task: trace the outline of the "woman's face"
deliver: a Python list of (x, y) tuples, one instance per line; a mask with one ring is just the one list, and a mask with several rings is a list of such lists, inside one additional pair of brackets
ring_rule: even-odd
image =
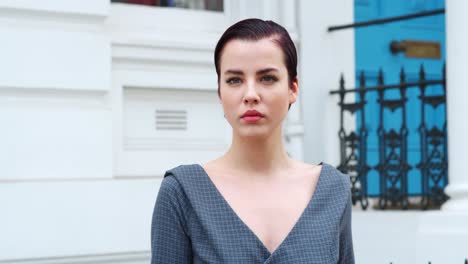
[(288, 78), (288, 73), (284, 62), (282, 50), (272, 39), (267, 38), (256, 41), (242, 40), (230, 40), (223, 49), (220, 61), (220, 77), (219, 81), (220, 91), (220, 100), (227, 120), (233, 128), (233, 133), (242, 137), (259, 136), (267, 136), (280, 127), (288, 111), (288, 106), (296, 101), (298, 89), (297, 79), (292, 81), (292, 88)]

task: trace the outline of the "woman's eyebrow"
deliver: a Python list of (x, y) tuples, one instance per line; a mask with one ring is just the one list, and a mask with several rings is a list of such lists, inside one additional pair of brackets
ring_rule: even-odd
[[(255, 73), (258, 75), (261, 75), (266, 73), (274, 71), (274, 72), (278, 72), (280, 71), (276, 68), (266, 68), (264, 69), (259, 70)], [(228, 69), (230, 70), (226, 70), (224, 74), (231, 74), (238, 75), (242, 75), (244, 74), (243, 71), (234, 69)]]
[(239, 75), (243, 75), (243, 72), (240, 70), (226, 70), (224, 74), (232, 74)]
[(280, 71), (276, 68), (267, 68), (260, 70), (255, 73), (258, 75), (259, 75), (267, 73), (273, 71), (278, 72)]

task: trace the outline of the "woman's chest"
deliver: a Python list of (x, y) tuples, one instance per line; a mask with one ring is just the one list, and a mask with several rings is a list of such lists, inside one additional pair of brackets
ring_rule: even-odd
[[(259, 213), (251, 219), (251, 213), (245, 219), (241, 219), (228, 208), (223, 212), (217, 211), (223, 207), (216, 208), (216, 212), (200, 214), (203, 219), (196, 219), (199, 214), (193, 214), (191, 226), (193, 243), (194, 255), (202, 261), (199, 263), (303, 263), (306, 258), (308, 263), (332, 263), (334, 252), (330, 245), (337, 245), (338, 233), (338, 218), (329, 218), (328, 210), (317, 210), (316, 206), (310, 206), (304, 215), (299, 216), (300, 220), (293, 221), (283, 216), (292, 216), (291, 210), (280, 210), (276, 208), (273, 212)], [(287, 261), (283, 261), (283, 256), (287, 256)], [(290, 221), (289, 227), (283, 224)], [(318, 261), (313, 261), (318, 257)]]
[(215, 184), (232, 211), (258, 238), (269, 252), (274, 252), (281, 244), (294, 227), (309, 204), (315, 188), (314, 176), (307, 179), (303, 181), (295, 181), (278, 184), (271, 184), (264, 186), (260, 186), (253, 184), (225, 182), (219, 181)]

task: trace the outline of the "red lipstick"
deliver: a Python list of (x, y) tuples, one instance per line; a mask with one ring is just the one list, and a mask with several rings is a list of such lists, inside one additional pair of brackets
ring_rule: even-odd
[(255, 110), (249, 110), (245, 112), (241, 117), (245, 122), (250, 123), (255, 123), (261, 119), (263, 118), (263, 114)]

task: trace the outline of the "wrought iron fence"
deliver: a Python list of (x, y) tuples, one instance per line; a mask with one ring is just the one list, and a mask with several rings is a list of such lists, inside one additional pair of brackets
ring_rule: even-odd
[[(443, 191), (448, 182), (447, 171), (448, 166), (447, 153), (446, 96), (446, 88), (445, 65), (442, 71), (442, 79), (428, 81), (422, 64), (416, 81), (408, 83), (404, 68), (400, 70), (399, 83), (386, 85), (382, 68), (377, 75), (377, 86), (366, 86), (366, 77), (363, 71), (359, 77), (359, 88), (345, 89), (345, 81), (342, 74), (340, 81), (340, 89), (329, 93), (339, 95), (340, 100), (338, 104), (341, 110), (339, 135), (340, 143), (340, 164), (337, 169), (351, 176), (353, 205), (359, 202), (363, 209), (367, 209), (369, 205), (369, 198), (376, 198), (378, 208), (385, 209), (389, 207), (407, 209), (416, 207), (422, 209), (437, 208), (449, 198)], [(427, 111), (443, 110), (443, 125), (429, 124)], [(345, 128), (345, 112), (355, 117), (357, 125), (355, 129)], [(369, 193), (369, 179), (371, 173), (379, 175), (372, 183), (378, 182), (378, 192)], [(409, 161), (408, 138), (411, 133), (411, 139), (418, 138), (419, 147), (411, 149), (412, 162)], [(365, 121), (369, 114), (378, 114), (378, 124), (374, 124), (373, 132)], [(390, 127), (386, 122), (392, 118), (395, 125), (395, 113), (399, 113), (399, 127)], [(408, 94), (412, 89), (412, 94), (419, 92), (419, 96), (410, 98), (413, 109), (408, 113)], [(376, 144), (374, 152), (369, 151), (369, 137), (371, 133)], [(419, 190), (410, 192), (411, 184), (415, 184), (414, 177), (418, 177)], [(438, 93), (428, 93), (428, 87), (433, 86), (442, 87)], [(411, 125), (418, 122), (411, 131), (408, 125), (408, 117), (411, 117)], [(410, 202), (410, 197), (416, 197), (417, 203)], [(354, 101), (348, 102), (351, 94), (355, 95)], [(369, 109), (370, 102), (374, 105), (374, 109)], [(413, 108), (416, 102), (418, 111)], [(417, 161), (413, 161), (416, 153)], [(371, 160), (378, 161), (370, 164)], [(421, 117), (415, 121), (416, 116)]]

